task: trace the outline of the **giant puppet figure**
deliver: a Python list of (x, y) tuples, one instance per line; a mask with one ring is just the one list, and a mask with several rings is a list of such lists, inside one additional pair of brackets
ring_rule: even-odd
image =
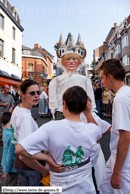
[(81, 64), (81, 60), (85, 58), (86, 56), (86, 49), (80, 47), (81, 51), (83, 54), (82, 58), (81, 56), (80, 56), (76, 53), (67, 53), (61, 56), (59, 55), (59, 51), (60, 45), (58, 42), (57, 45), (54, 46), (58, 57), (61, 58), (61, 65), (63, 66), (64, 70), (63, 74), (59, 76), (54, 78), (50, 83), (49, 88), (49, 107), (51, 110), (54, 119), (54, 116), (56, 120), (62, 119), (64, 118), (63, 113), (62, 107), (63, 105), (62, 96), (65, 91), (70, 87), (75, 86), (79, 86), (83, 88), (87, 93), (90, 98), (91, 98), (92, 102), (92, 109), (95, 109), (96, 107), (95, 103), (93, 90), (92, 85), (90, 79), (85, 76), (78, 74), (77, 70), (80, 64)]

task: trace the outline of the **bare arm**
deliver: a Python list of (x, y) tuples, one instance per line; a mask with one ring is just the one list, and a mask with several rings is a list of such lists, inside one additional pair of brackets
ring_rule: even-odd
[[(38, 154), (32, 155), (28, 154), (24, 148), (19, 144), (16, 146), (15, 153), (18, 154), (19, 154), (29, 159), (28, 162), (26, 159), (26, 164), (30, 167), (34, 169), (35, 168), (35, 164), (37, 163), (34, 163), (30, 165), (30, 162), (32, 162), (32, 159), (43, 160), (47, 162), (52, 167), (54, 171), (59, 172), (64, 171), (65, 168), (61, 166), (63, 165), (58, 165), (56, 164), (51, 156), (43, 153), (42, 152), (36, 153)], [(24, 164), (25, 163), (25, 159), (21, 159), (24, 160)], [(39, 171), (38, 169), (36, 170)], [(39, 168), (41, 167), (37, 167)]]
[(99, 125), (97, 123), (93, 117), (90, 110), (91, 110), (92, 106), (91, 102), (89, 101), (87, 101), (87, 103), (86, 108), (83, 112), (87, 119), (87, 123), (93, 123), (97, 125)]
[(45, 101), (46, 99), (47, 105), (50, 105), (48, 103), (48, 99), (46, 97)]
[(103, 134), (101, 135), (103, 136), (111, 132), (111, 127), (113, 126), (110, 126), (108, 130)]
[(12, 103), (10, 108), (9, 111), (10, 112), (12, 112), (14, 107), (14, 104)]
[(119, 131), (119, 135), (120, 135), (118, 144), (117, 149), (117, 154), (114, 168), (113, 173), (111, 177), (111, 184), (113, 188), (117, 189), (121, 189), (120, 183), (121, 181), (121, 171), (124, 163), (127, 156), (128, 151), (129, 147), (130, 137), (129, 138), (129, 133), (128, 131), (121, 130)]
[(46, 163), (46, 166), (45, 167), (39, 163), (36, 159), (32, 159), (24, 157), (20, 155), (19, 154), (19, 159), (23, 162), (28, 166), (33, 169), (41, 173), (45, 176), (47, 176), (49, 174), (50, 168)]
[(8, 106), (10, 104), (6, 103), (0, 103), (0, 106)]

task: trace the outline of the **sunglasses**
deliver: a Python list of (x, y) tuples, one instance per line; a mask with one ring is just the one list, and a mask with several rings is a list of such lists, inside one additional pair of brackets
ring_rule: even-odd
[(27, 93), (31, 95), (29, 96), (34, 96), (37, 92), (37, 95), (40, 95), (42, 93), (39, 89), (38, 91), (34, 92), (36, 91), (31, 91), (30, 93), (26, 92)]

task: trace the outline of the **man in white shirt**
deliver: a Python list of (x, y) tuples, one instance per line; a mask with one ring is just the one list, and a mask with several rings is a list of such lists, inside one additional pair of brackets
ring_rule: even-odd
[(106, 169), (104, 175), (101, 185), (100, 194), (129, 194), (130, 192), (130, 146), (129, 142), (130, 138), (129, 139), (130, 129), (130, 88), (124, 84), (125, 72), (125, 71), (119, 60), (115, 59), (109, 59), (111, 60), (104, 61), (101, 67), (101, 72), (100, 72), (102, 79), (102, 83), (104, 83), (105, 87), (109, 89), (112, 89), (116, 94), (113, 105), (112, 116), (112, 122), (111, 139), (110, 143), (111, 155), (106, 165)]

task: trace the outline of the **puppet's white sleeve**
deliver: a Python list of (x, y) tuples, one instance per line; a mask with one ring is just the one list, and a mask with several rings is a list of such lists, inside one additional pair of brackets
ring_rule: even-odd
[(49, 85), (49, 110), (50, 108), (53, 115), (55, 111), (58, 107), (57, 106), (57, 83), (58, 79), (57, 78), (53, 78), (55, 79), (52, 79)]
[(91, 80), (87, 78), (86, 83), (86, 90), (87, 94), (90, 98), (92, 102), (92, 109), (93, 111), (96, 107), (95, 101), (94, 92), (92, 86)]

